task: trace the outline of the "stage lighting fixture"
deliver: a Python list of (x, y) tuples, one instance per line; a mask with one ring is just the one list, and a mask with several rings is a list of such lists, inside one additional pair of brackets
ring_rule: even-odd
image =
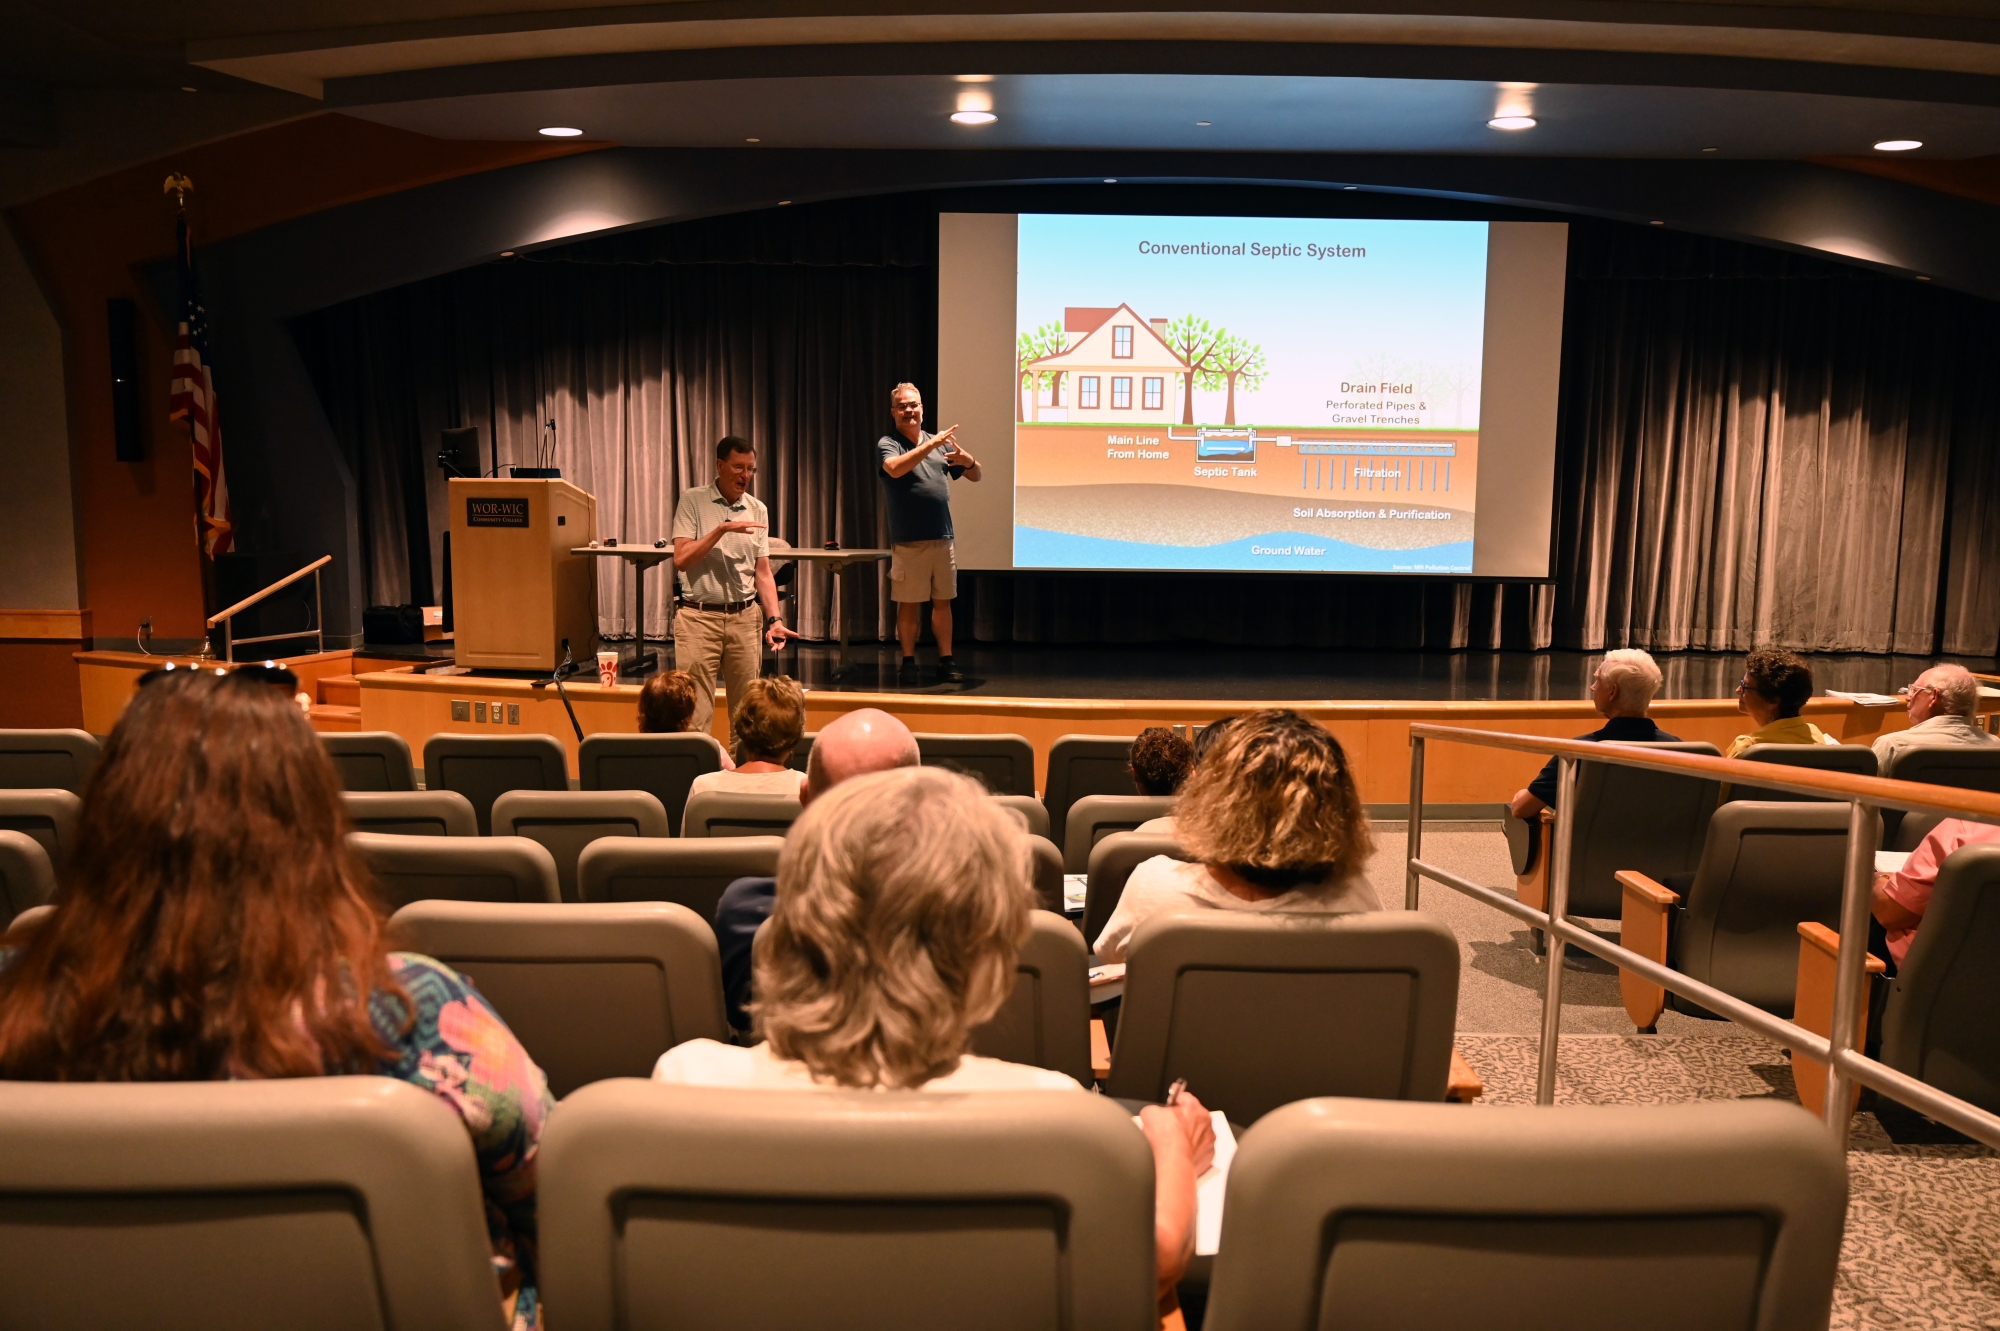
[(583, 132), (580, 128), (558, 126), (541, 128), (538, 133), (546, 137), (564, 138), (581, 136)]
[(957, 124), (973, 126), (991, 124), (997, 120), (997, 116), (990, 111), (976, 110), (963, 110), (952, 113), (950, 119)]
[(1205, 120), (1195, 122), (1197, 127), (1207, 127), (1211, 126), (1212, 122)]
[(1875, 150), (1885, 152), (1904, 152), (1923, 147), (1922, 141), (1911, 139), (1890, 139), (1877, 142), (1873, 145)]
[(1517, 131), (1531, 129), (1537, 126), (1537, 121), (1534, 117), (1523, 115), (1508, 115), (1491, 118), (1487, 123), (1490, 128), (1506, 131)]

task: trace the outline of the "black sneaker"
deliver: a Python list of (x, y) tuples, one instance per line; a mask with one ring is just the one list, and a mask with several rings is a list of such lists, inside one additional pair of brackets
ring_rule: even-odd
[(945, 657), (940, 659), (939, 666), (939, 677), (941, 682), (954, 684), (963, 683), (965, 678), (964, 674), (952, 658)]
[(914, 659), (903, 661), (898, 671), (897, 684), (902, 687), (918, 687), (921, 683), (920, 669)]

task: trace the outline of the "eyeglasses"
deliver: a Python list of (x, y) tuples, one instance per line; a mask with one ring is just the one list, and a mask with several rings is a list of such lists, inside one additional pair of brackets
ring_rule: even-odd
[[(294, 671), (270, 661), (260, 665), (241, 665), (232, 670), (226, 667), (215, 667), (214, 674), (230, 679), (264, 683), (284, 689), (288, 696), (298, 690), (299, 681)], [(201, 667), (193, 665), (178, 668), (170, 662), (166, 666), (147, 671), (139, 677), (136, 687), (143, 688), (163, 679), (182, 673), (201, 674)]]

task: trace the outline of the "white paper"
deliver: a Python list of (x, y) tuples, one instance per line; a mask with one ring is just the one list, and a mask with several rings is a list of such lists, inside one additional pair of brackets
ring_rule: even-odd
[(1065, 908), (1072, 911), (1083, 909), (1086, 903), (1087, 874), (1064, 874), (1063, 879), (1063, 893)]
[(1197, 1182), (1196, 1255), (1211, 1256), (1218, 1252), (1228, 1174), (1237, 1145), (1233, 1132), (1221, 1111), (1212, 1111), (1211, 1115), (1215, 1133), (1214, 1161), (1211, 1167)]
[(1825, 696), (1847, 700), (1863, 707), (1880, 708), (1901, 707), (1907, 704), (1907, 698), (1896, 695), (1867, 692), (1851, 692), (1828, 689)]
[(1902, 871), (1911, 852), (1884, 851), (1878, 850), (1875, 854), (1875, 870), (1879, 873), (1898, 873)]

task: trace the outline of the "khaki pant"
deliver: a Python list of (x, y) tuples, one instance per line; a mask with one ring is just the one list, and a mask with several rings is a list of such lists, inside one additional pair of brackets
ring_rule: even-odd
[(695, 684), (695, 704), (689, 727), (696, 732), (708, 732), (712, 722), (718, 667), (730, 700), (741, 698), (749, 683), (761, 673), (764, 620), (761, 607), (752, 605), (731, 615), (679, 606), (674, 617), (675, 665), (692, 676)]

